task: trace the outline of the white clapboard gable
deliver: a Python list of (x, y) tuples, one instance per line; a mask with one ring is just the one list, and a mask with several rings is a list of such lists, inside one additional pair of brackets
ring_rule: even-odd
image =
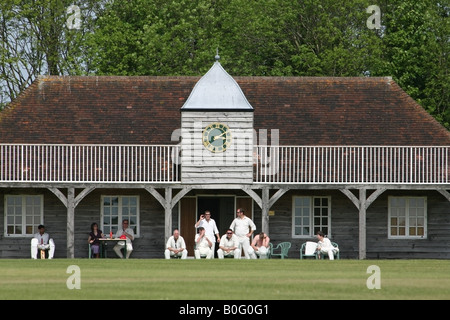
[(186, 102), (181, 109), (181, 182), (192, 184), (251, 184), (253, 180), (253, 110), (236, 81), (224, 70), (217, 60), (212, 67), (196, 84)]

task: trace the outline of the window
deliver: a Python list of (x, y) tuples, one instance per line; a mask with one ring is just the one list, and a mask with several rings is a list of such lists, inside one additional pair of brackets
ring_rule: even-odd
[(293, 238), (310, 237), (315, 235), (320, 229), (329, 236), (330, 225), (331, 197), (309, 197), (297, 196), (293, 198), (293, 213), (292, 230)]
[(102, 203), (101, 207), (102, 213), (102, 224), (101, 229), (105, 235), (109, 234), (111, 230), (115, 234), (122, 225), (122, 219), (129, 219), (129, 227), (134, 230), (135, 236), (139, 236), (139, 196), (102, 196)]
[(389, 238), (426, 238), (426, 206), (427, 208), (426, 197), (389, 197)]
[(43, 223), (43, 195), (5, 195), (5, 235), (12, 236), (17, 236), (32, 235), (37, 232), (37, 228), (39, 224)]

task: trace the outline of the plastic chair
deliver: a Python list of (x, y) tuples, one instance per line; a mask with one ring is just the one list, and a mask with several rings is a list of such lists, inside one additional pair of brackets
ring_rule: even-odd
[[(337, 243), (335, 242), (331, 242), (331, 244), (338, 250), (333, 250), (334, 252), (335, 259), (339, 260), (340, 258), (339, 248)], [(317, 254), (317, 258), (323, 259), (329, 256), (322, 253), (318, 252)]]
[[(279, 256), (282, 259), (287, 258), (288, 256), (289, 249), (291, 248), (291, 243), (289, 242), (280, 242), (276, 247), (271, 249), (271, 251), (270, 256), (272, 257), (276, 256), (275, 257)], [(280, 252), (278, 253), (274, 253), (278, 250), (280, 250)]]
[[(300, 259), (303, 259), (309, 257), (315, 257), (313, 258), (318, 259), (317, 252), (315, 249), (313, 253), (308, 253), (307, 254), (306, 249), (308, 242), (307, 242), (303, 243), (300, 249)], [(317, 247), (317, 243), (310, 241), (309, 242), (314, 243)]]
[[(92, 247), (91, 249), (91, 245), (89, 242), (88, 247), (88, 256), (90, 260), (93, 256)], [(99, 252), (100, 254), (100, 258), (103, 258), (103, 253), (104, 249), (102, 244), (100, 244)]]
[(269, 246), (269, 248), (267, 254), (267, 259), (270, 259), (271, 258), (271, 254), (273, 249), (273, 245), (270, 241)]

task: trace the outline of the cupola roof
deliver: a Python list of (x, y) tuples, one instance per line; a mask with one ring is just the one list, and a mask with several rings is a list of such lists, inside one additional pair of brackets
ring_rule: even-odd
[(182, 111), (212, 111), (219, 110), (242, 111), (253, 111), (253, 107), (249, 103), (237, 82), (225, 71), (218, 60), (219, 56), (216, 56), (216, 60), (210, 69), (196, 84), (187, 100), (181, 108)]

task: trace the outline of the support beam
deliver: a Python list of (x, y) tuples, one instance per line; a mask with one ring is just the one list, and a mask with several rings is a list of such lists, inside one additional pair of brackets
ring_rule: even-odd
[(450, 193), (447, 191), (443, 189), (437, 189), (437, 191), (443, 195), (449, 202), (450, 200)]
[(388, 190), (385, 188), (380, 188), (376, 190), (367, 198), (366, 203), (366, 211), (370, 205), (385, 191)]
[(75, 192), (74, 188), (68, 188), (67, 203), (67, 258), (72, 259), (74, 258), (74, 224), (75, 202)]
[(66, 208), (68, 207), (67, 198), (58, 188), (48, 188), (49, 190), (57, 196)]
[(96, 188), (94, 187), (89, 187), (84, 189), (75, 197), (74, 202), (76, 208), (78, 205), (84, 197), (85, 197)]
[(359, 259), (365, 259), (366, 257), (366, 207), (366, 189), (362, 187), (359, 191), (359, 200), (360, 204), (359, 209)]
[(192, 187), (185, 187), (176, 194), (173, 198), (170, 205), (171, 205), (171, 208), (175, 207), (175, 206), (186, 194), (192, 190)]
[(155, 188), (151, 186), (144, 187), (144, 189), (154, 196), (157, 201), (161, 204), (164, 209), (165, 215), (165, 243), (172, 234), (172, 210), (175, 206), (181, 199), (184, 196), (190, 191), (192, 190), (192, 187), (186, 187), (181, 190), (173, 197), (172, 192), (172, 187), (165, 187), (165, 196), (163, 197)]
[(274, 205), (276, 201), (280, 199), (289, 189), (285, 188), (281, 188), (270, 198), (269, 205), (269, 209)]
[(158, 202), (163, 206), (164, 209), (166, 202), (166, 201), (164, 197), (153, 187), (145, 187), (144, 189), (148, 191), (151, 195), (153, 195)]
[(172, 233), (172, 209), (171, 205), (172, 201), (172, 188), (170, 187), (166, 187), (165, 190), (165, 197), (166, 203), (164, 207), (165, 211), (165, 239), (164, 243), (166, 243)]
[[(83, 189), (74, 199), (74, 205), (75, 207), (80, 203), (82, 199), (95, 189), (95, 187), (90, 187)], [(67, 209), (68, 205), (66, 196), (57, 188), (53, 187), (48, 189), (57, 196)]]
[(254, 191), (251, 189), (247, 187), (244, 187), (243, 190), (244, 191), (257, 203), (260, 208), (262, 208), (262, 200), (260, 196)]
[(164, 227), (165, 240), (164, 244), (167, 241), (171, 234), (172, 224), (172, 209), (171, 205), (172, 201), (172, 188), (170, 187), (166, 187), (165, 190), (165, 195), (164, 197), (153, 187), (149, 186), (144, 188), (146, 190), (155, 197), (156, 200), (161, 204), (164, 209), (165, 229)]
[(269, 234), (269, 211), (270, 207), (269, 190), (268, 188), (264, 188), (263, 190), (262, 188), (262, 204), (261, 208), (262, 212), (262, 225), (261, 223), (262, 232)]
[(288, 188), (284, 188), (280, 189), (270, 198), (269, 188), (262, 188), (262, 195), (261, 197), (253, 190), (249, 188), (244, 188), (243, 190), (252, 197), (252, 198), (258, 205), (261, 209), (262, 213), (262, 220), (261, 227), (263, 232), (269, 235), (269, 212), (270, 208), (274, 205), (277, 200), (289, 190)]
[(75, 210), (76, 206), (80, 203), (82, 199), (95, 189), (95, 187), (90, 187), (83, 189), (75, 198), (75, 188), (68, 188), (67, 197), (57, 188), (52, 187), (48, 189), (57, 196), (67, 209), (67, 258), (73, 259), (75, 250), (74, 246), (74, 220)]
[(358, 199), (350, 190), (346, 189), (340, 189), (340, 191), (346, 195), (352, 202), (356, 207), (358, 210), (360, 207), (360, 203)]
[(341, 189), (339, 190), (349, 198), (359, 211), (359, 259), (366, 259), (366, 212), (368, 208), (387, 188), (378, 188), (367, 198), (367, 188), (359, 188), (359, 200), (349, 189)]

